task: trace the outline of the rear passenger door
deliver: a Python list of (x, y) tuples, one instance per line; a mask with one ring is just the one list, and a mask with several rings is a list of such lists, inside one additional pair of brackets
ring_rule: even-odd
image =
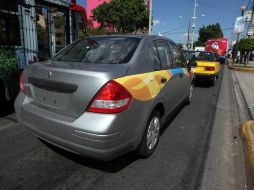
[(176, 88), (174, 89), (178, 95), (177, 100), (176, 98), (177, 103), (178, 103), (188, 96), (190, 85), (190, 79), (188, 75), (187, 74), (186, 61), (182, 53), (178, 47), (174, 44), (173, 43), (169, 43), (170, 48), (172, 55), (174, 67), (171, 70), (171, 72), (175, 81), (176, 84)]
[(157, 80), (160, 86), (161, 90), (161, 96), (163, 97), (165, 104), (165, 111), (167, 115), (174, 107), (175, 107), (176, 103), (177, 94), (174, 89), (177, 87), (177, 81), (173, 78), (175, 77), (171, 77), (170, 71), (173, 67), (172, 55), (171, 55), (168, 43), (167, 41), (154, 41), (153, 51), (158, 63), (154, 68), (155, 77)]

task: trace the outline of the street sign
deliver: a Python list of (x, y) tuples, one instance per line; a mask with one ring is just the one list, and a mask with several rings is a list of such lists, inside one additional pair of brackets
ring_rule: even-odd
[(242, 15), (241, 17), (237, 17), (235, 23), (234, 29), (234, 33), (242, 33), (244, 31), (245, 21), (244, 17)]
[(252, 15), (252, 11), (245, 11), (244, 17), (245, 21), (246, 22), (250, 22), (251, 20)]
[(253, 36), (254, 34), (254, 25), (249, 25), (247, 33), (248, 36)]

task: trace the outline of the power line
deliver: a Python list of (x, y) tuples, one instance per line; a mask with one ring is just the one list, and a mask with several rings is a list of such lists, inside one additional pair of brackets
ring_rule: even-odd
[(181, 26), (177, 28), (166, 31), (160, 32), (160, 34), (163, 34), (173, 32), (179, 30), (188, 26), (189, 25), (184, 24), (186, 25)]
[(226, 29), (221, 29), (224, 30), (232, 30), (234, 28), (224, 28)]
[(200, 4), (207, 6), (212, 7), (226, 11), (233, 13), (235, 13), (235, 11), (228, 9), (217, 6), (212, 4), (198, 1), (197, 3)]
[(251, 0), (249, 0), (249, 1), (247, 5), (247, 9), (245, 10), (248, 10)]

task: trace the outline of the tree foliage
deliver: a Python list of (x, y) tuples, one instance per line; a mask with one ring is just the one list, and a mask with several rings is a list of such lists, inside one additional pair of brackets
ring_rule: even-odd
[(100, 35), (104, 35), (109, 34), (109, 32), (107, 28), (99, 27), (100, 28), (95, 28), (92, 26), (92, 22), (94, 22), (90, 19), (89, 18), (88, 23), (84, 31), (80, 32), (79, 35), (80, 38), (84, 38), (89, 36)]
[(147, 31), (149, 23), (149, 17), (146, 5), (144, 0), (113, 0), (108, 3), (105, 3), (105, 2), (92, 11), (93, 15), (92, 19), (97, 21), (100, 23), (100, 27), (113, 27), (114, 30), (119, 33), (130, 33), (143, 31)]
[(248, 38), (246, 39), (241, 39), (238, 45), (239, 50), (243, 52), (243, 51), (247, 51), (254, 50), (254, 39)]
[(198, 41), (194, 44), (197, 46), (205, 46), (206, 43), (208, 39), (213, 38), (221, 38), (223, 37), (223, 33), (222, 31), (219, 23), (215, 23), (217, 24), (212, 24), (207, 26), (203, 26), (203, 27), (199, 29), (199, 36)]
[(6, 87), (7, 86), (8, 86), (9, 92), (10, 97), (13, 99), (15, 98), (19, 91), (19, 83), (17, 75), (18, 75), (18, 69), (17, 62), (15, 54), (14, 49), (10, 48), (2, 48), (1, 46), (0, 51), (0, 79)]

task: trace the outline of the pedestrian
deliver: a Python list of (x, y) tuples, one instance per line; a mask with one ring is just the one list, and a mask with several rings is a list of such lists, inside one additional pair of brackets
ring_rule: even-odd
[(234, 64), (237, 57), (237, 55), (238, 49), (237, 51), (238, 47), (237, 49), (237, 44), (235, 44), (233, 45), (232, 54), (233, 64)]
[(237, 61), (235, 62), (239, 63), (240, 58), (241, 54), (240, 51), (237, 51), (237, 59), (236, 57)]

